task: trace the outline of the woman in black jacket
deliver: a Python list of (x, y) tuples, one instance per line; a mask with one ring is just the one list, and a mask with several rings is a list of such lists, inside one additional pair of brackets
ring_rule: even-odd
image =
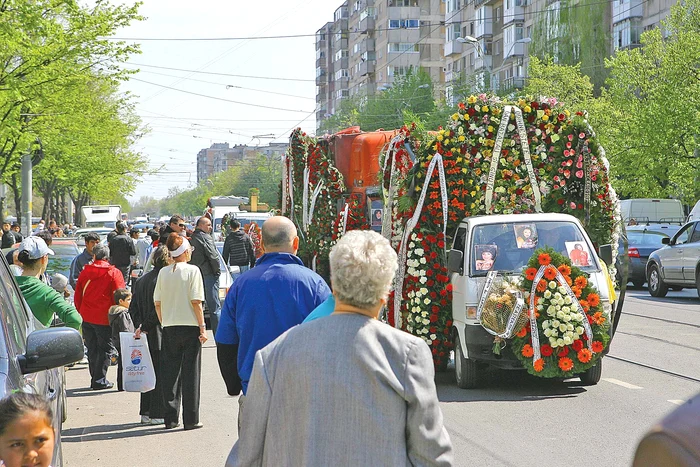
[(141, 423), (155, 425), (164, 423), (163, 414), (163, 398), (160, 383), (160, 366), (159, 362), (162, 343), (162, 327), (158, 319), (153, 298), (159, 271), (170, 263), (170, 255), (166, 246), (162, 245), (157, 248), (153, 254), (153, 261), (154, 269), (147, 273), (137, 280), (132, 289), (132, 299), (129, 311), (137, 329), (135, 334), (137, 338), (144, 334), (146, 335), (156, 377), (156, 387), (151, 391), (141, 394), (140, 409)]

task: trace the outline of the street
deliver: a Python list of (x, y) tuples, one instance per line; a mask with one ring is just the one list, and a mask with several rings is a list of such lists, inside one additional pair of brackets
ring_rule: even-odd
[[(652, 299), (645, 288), (629, 290), (620, 324), (609, 354), (604, 360), (602, 380), (597, 386), (583, 387), (577, 379), (557, 381), (539, 379), (520, 372), (491, 371), (480, 390), (460, 390), (455, 384), (452, 369), (437, 376), (438, 392), (446, 424), (454, 445), (455, 465), (506, 466), (567, 465), (629, 466), (639, 439), (654, 423), (700, 390), (700, 301), (695, 290), (671, 291), (665, 299)], [(160, 426), (139, 425), (139, 394), (88, 390), (89, 377), (86, 365), (77, 365), (67, 372), (68, 397), (68, 418), (63, 431), (64, 465), (69, 466), (123, 466), (222, 465), (236, 438), (238, 399), (227, 396), (217, 365), (215, 347), (211, 338), (203, 348), (201, 420), (205, 429), (185, 432), (181, 429), (165, 430)], [(116, 367), (111, 367), (109, 379), (116, 382)]]

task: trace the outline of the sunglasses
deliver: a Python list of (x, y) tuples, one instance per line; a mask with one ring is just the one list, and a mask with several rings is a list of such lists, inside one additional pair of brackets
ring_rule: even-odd
[(178, 224), (179, 227), (184, 228), (186, 227), (186, 224)]

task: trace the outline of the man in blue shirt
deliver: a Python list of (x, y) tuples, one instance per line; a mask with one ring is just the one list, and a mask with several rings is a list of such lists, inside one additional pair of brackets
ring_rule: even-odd
[[(310, 312), (327, 299), (331, 292), (324, 280), (317, 274), (304, 266), (302, 262), (296, 255), (299, 243), (296, 227), (287, 217), (275, 216), (265, 221), (262, 227), (262, 242), (265, 252), (256, 262), (256, 266), (238, 277), (229, 291), (225, 300), (215, 338), (220, 369), (230, 395), (238, 394), (235, 381), (238, 376), (245, 395), (256, 353), (290, 328), (302, 322)], [(237, 362), (237, 376), (233, 374), (232, 360)], [(241, 396), (239, 407), (244, 403)]]

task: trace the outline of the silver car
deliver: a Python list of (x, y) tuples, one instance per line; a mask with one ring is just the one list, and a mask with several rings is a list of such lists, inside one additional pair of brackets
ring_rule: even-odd
[(673, 237), (661, 240), (665, 246), (650, 255), (646, 270), (648, 282), (648, 290), (653, 297), (664, 297), (670, 287), (674, 290), (680, 290), (685, 287), (697, 289), (700, 297), (700, 221), (693, 221), (683, 226)]

